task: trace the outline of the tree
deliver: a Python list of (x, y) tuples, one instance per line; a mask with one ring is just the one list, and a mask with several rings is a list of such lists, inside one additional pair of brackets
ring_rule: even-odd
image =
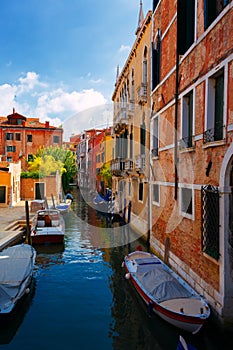
[(104, 182), (106, 187), (112, 188), (112, 177), (110, 169), (110, 165), (109, 165), (105, 163), (104, 163), (99, 172), (99, 175)]
[[(71, 179), (76, 175), (77, 170), (76, 159), (75, 154), (69, 150), (57, 146), (55, 147), (50, 146), (48, 147), (41, 146), (37, 151), (36, 155), (33, 155), (33, 160), (28, 162), (28, 170), (29, 174), (33, 174), (33, 177), (35, 177), (37, 173), (39, 178), (46, 176), (55, 174), (58, 172), (62, 177), (62, 182), (64, 191), (69, 188), (69, 184)], [(26, 177), (26, 175), (24, 172), (23, 176)]]

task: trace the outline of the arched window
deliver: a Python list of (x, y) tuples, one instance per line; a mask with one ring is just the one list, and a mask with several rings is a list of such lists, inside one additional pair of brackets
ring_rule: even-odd
[(144, 49), (143, 61), (142, 74), (142, 81), (145, 85), (147, 83), (148, 69), (148, 50), (146, 46)]

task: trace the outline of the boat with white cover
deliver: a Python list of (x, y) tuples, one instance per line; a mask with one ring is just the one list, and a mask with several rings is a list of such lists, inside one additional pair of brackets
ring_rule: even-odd
[(126, 278), (131, 280), (136, 290), (151, 310), (163, 319), (173, 325), (184, 330), (194, 334), (199, 331), (210, 315), (210, 309), (205, 299), (201, 296), (179, 276), (177, 274), (155, 255), (141, 251), (135, 251), (125, 257), (123, 264), (126, 270)]
[(31, 246), (27, 244), (20, 244), (4, 249), (0, 254), (0, 315), (9, 314), (14, 308), (18, 301), (22, 298), (24, 294), (30, 291), (29, 287), (32, 279), (33, 274), (33, 270), (35, 266), (36, 253), (35, 249)]

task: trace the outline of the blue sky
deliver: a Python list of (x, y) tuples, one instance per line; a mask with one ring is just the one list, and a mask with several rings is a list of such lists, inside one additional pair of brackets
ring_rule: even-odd
[[(111, 105), (111, 96), (113, 92), (116, 74), (116, 68), (118, 64), (122, 67), (136, 38), (135, 31), (137, 26), (140, 0), (16, 0), (1, 0), (0, 11), (0, 115), (4, 116), (11, 113), (13, 107), (20, 113), (29, 117), (39, 117), (42, 121), (50, 120), (53, 125), (64, 124), (76, 117), (75, 133), (87, 128), (99, 125), (104, 122), (105, 116), (94, 117), (95, 121), (84, 113), (78, 114), (80, 112), (94, 106), (105, 104)], [(144, 15), (151, 8), (152, 0), (143, 0)]]

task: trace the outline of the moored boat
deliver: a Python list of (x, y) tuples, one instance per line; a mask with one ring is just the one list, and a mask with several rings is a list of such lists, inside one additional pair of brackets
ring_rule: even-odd
[(36, 251), (32, 246), (25, 244), (20, 244), (4, 249), (0, 254), (0, 315), (9, 314), (14, 308), (17, 303), (24, 295), (30, 291), (29, 287), (32, 279), (34, 266), (35, 266)]
[(66, 213), (70, 210), (71, 204), (72, 203), (71, 199), (66, 199), (66, 201), (64, 202), (62, 202), (56, 205), (56, 209), (60, 211), (62, 213)]
[(36, 214), (32, 221), (31, 236), (32, 244), (56, 243), (64, 243), (65, 225), (64, 220), (59, 210), (55, 209), (45, 209), (43, 210), (39, 210)]
[(131, 280), (135, 288), (139, 294), (153, 312), (160, 316), (164, 320), (177, 327), (194, 334), (199, 331), (210, 315), (210, 309), (204, 298), (202, 297), (178, 275), (162, 261), (154, 255), (143, 251), (136, 251), (126, 256), (123, 264), (126, 270), (126, 278)]

